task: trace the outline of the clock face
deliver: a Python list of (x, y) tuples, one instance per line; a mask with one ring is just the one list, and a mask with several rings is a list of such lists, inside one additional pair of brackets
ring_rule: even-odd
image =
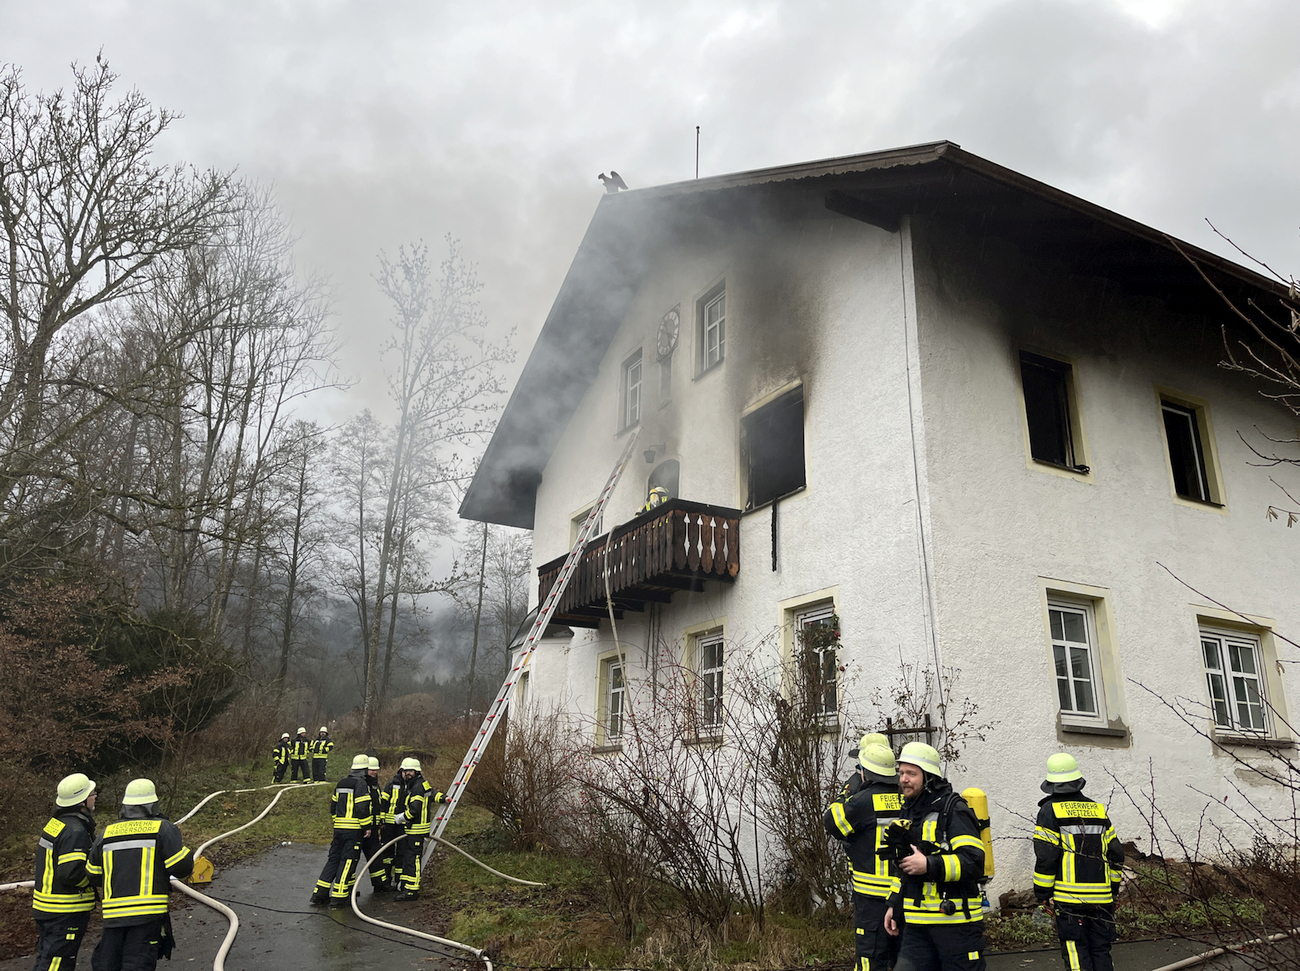
[(659, 324), (657, 335), (657, 349), (659, 357), (663, 358), (671, 354), (677, 345), (678, 339), (680, 322), (678, 309), (674, 308), (664, 315)]

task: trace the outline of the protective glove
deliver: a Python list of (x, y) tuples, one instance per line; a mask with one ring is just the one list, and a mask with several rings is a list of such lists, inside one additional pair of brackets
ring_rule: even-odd
[(446, 793), (438, 792), (434, 799), (434, 803), (448, 804), (451, 802), (451, 798)]
[(396, 825), (404, 825), (407, 818), (405, 812), (399, 813), (394, 816), (394, 821)]

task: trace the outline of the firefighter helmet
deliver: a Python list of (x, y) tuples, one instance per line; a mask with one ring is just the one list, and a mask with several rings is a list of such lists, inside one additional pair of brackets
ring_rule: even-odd
[(128, 806), (139, 805), (147, 805), (157, 802), (158, 797), (154, 783), (147, 779), (135, 779), (128, 783), (121, 803)]
[(74, 773), (60, 781), (57, 788), (56, 804), (61, 807), (72, 807), (84, 802), (96, 788), (96, 783), (91, 780), (83, 773)]
[(351, 763), (351, 767), (353, 771), (360, 769), (364, 770), (369, 768), (369, 757), (363, 753), (355, 756)]
[(874, 742), (859, 747), (859, 762), (862, 768), (872, 773), (893, 778), (896, 774), (895, 756), (888, 745)]
[(297, 731), (298, 734), (306, 734), (306, 730), (307, 731), (305, 727), (300, 727)]
[(421, 771), (421, 764), (419, 760), (413, 757), (406, 757), (402, 762), (400, 766), (401, 770), (413, 770), (418, 772)]
[(290, 739), (290, 734), (286, 732), (282, 734), (281, 739), (283, 740)]
[(369, 756), (367, 766), (368, 770), (378, 771), (380, 767), (380, 761), (377, 757)]
[(1056, 753), (1048, 758), (1046, 781), (1050, 783), (1063, 783), (1081, 779), (1082, 775), (1075, 758), (1067, 753)]
[(319, 733), (323, 733), (328, 734), (328, 730), (327, 726), (321, 726), (320, 730), (319, 728)]
[(940, 763), (940, 756), (936, 749), (927, 743), (917, 742), (909, 742), (903, 748), (896, 761), (910, 764), (920, 768), (926, 773), (939, 777), (943, 775)]

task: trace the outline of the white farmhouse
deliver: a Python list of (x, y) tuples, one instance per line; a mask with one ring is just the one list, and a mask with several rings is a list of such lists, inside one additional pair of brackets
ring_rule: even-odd
[[(1283, 635), (1300, 636), (1299, 537), (1265, 515), (1287, 501), (1251, 449), (1297, 438), (1296, 418), (1249, 376), (1223, 368), (1224, 340), (1252, 339), (1219, 296), (1278, 309), (1286, 291), (1268, 278), (943, 142), (610, 194), (601, 201), (461, 509), (463, 517), (533, 529), (536, 567), (547, 586), (628, 438), (638, 429), (637, 452), (603, 519), (614, 530), (612, 587), (629, 671), (621, 671), (608, 624), (599, 541), (561, 604), (562, 637), (549, 636), (530, 664), (527, 694), (577, 711), (595, 752), (618, 746), (625, 690), (653, 676), (655, 644), (669, 645), (726, 704), (725, 644), (763, 640), (787, 652), (799, 627), (838, 615), (843, 641), (824, 669), (842, 682), (840, 733), (884, 727), (868, 690), (895, 682), (901, 662), (961, 669), (958, 692), (978, 700), (997, 727), (963, 756), (953, 782), (985, 788), (992, 800), (1000, 890), (1030, 886), (1029, 827), (1048, 755), (1063, 749), (1077, 755), (1094, 796), (1109, 801), (1123, 839), (1145, 835), (1113, 780), (1142, 791), (1151, 773), (1174, 825), (1192, 827), (1207, 796), (1240, 807), (1239, 785), (1267, 807), (1282, 794), (1241, 768), (1293, 743), (1287, 715), (1296, 654)], [(1184, 725), (1165, 702), (1198, 704), (1204, 737)], [(636, 518), (654, 484), (675, 497), (665, 507)]]

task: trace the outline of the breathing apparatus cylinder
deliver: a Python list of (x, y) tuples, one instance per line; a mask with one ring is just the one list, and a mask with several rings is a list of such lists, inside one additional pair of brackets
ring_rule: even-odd
[(984, 863), (984, 881), (993, 877), (995, 872), (990, 823), (988, 798), (982, 790), (973, 787), (962, 791), (962, 797), (975, 814), (977, 823), (980, 828), (980, 838), (984, 845), (985, 858)]

